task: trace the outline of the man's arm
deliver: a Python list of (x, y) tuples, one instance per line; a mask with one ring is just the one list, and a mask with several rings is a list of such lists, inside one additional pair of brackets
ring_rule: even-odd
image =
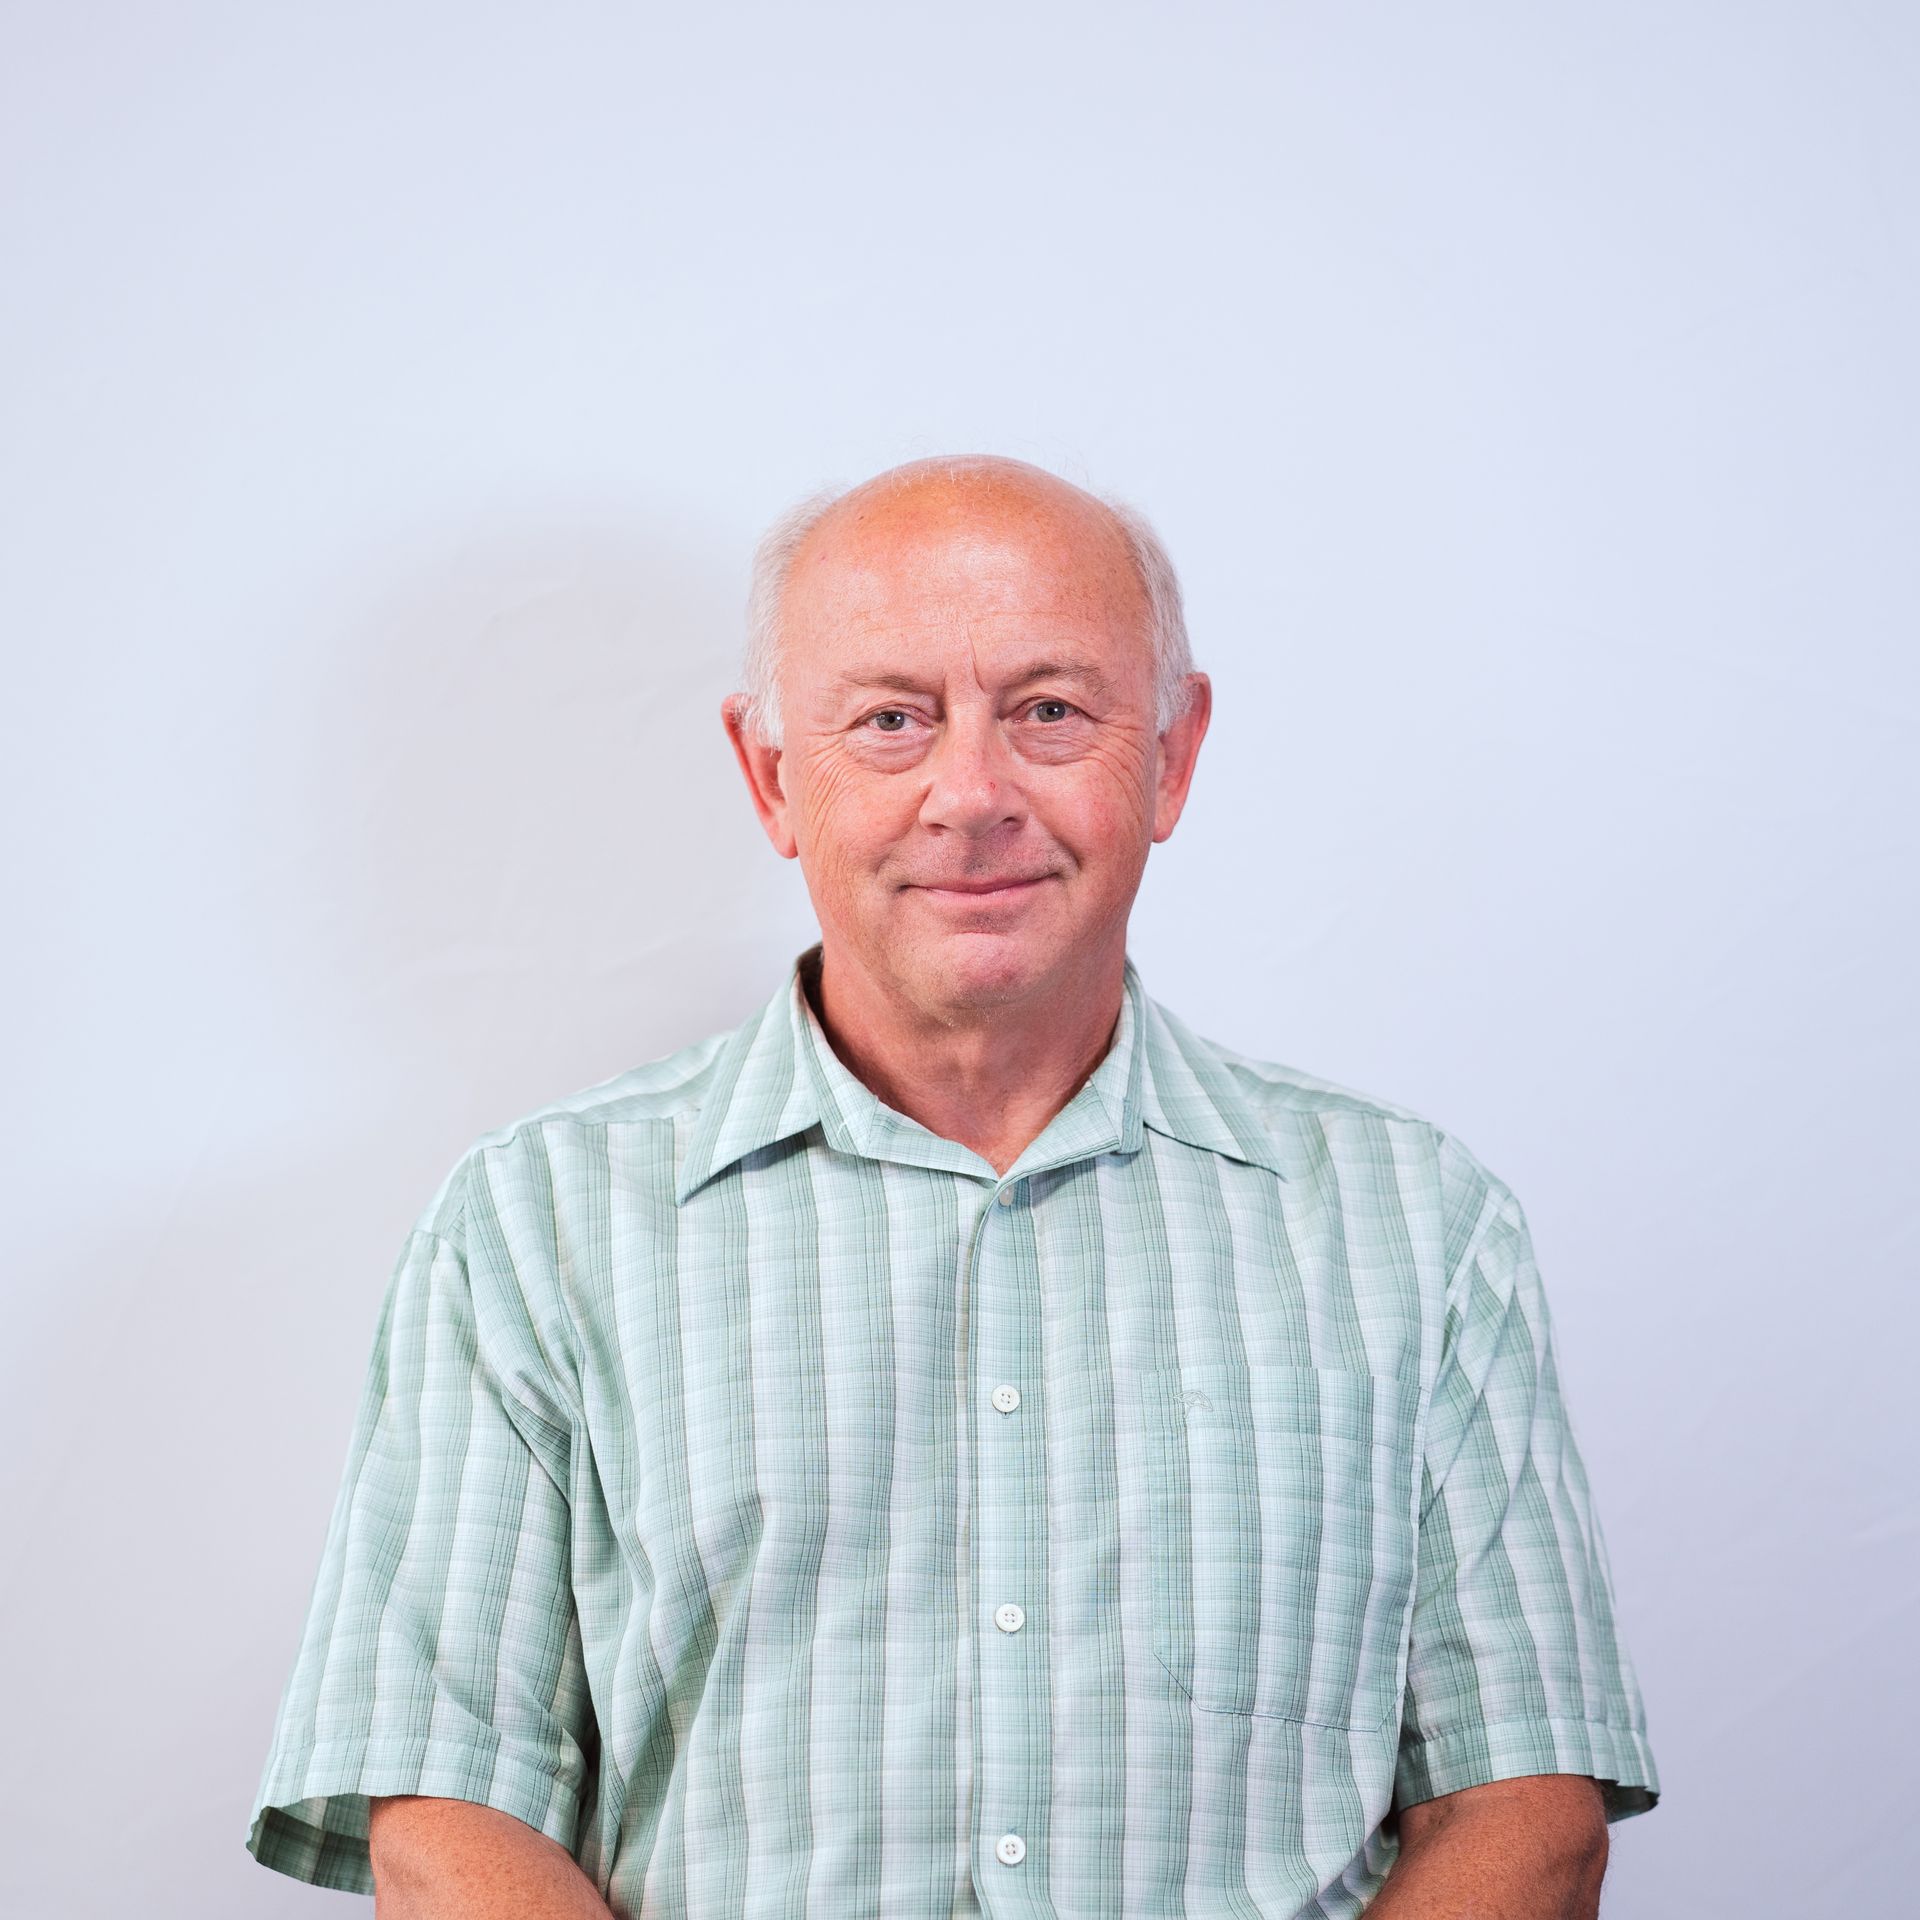
[(369, 1836), (376, 1920), (611, 1920), (610, 1910), (572, 1856), (559, 1844), (513, 1816), (473, 1802), (428, 1796), (375, 1796), (369, 1799)]
[(1608, 1851), (1608, 1832), (1601, 1792), (1593, 1779), (1573, 1774), (1515, 1777), (1446, 1794), (1399, 1809), (1400, 1854), (1379, 1894), (1367, 1907), (1371, 1920), (1596, 1920)]
[(371, 1802), (441, 1795), (510, 1815), (570, 1852), (580, 1850), (599, 1734), (572, 1582), (571, 1413), (559, 1378), (547, 1372), (517, 1275), (469, 1255), (470, 1204), (481, 1178), (471, 1157), (405, 1239), (388, 1287), (295, 1669), (286, 1686), (247, 1844), (261, 1864), (311, 1883), (365, 1894), (376, 1892), (369, 1840)]

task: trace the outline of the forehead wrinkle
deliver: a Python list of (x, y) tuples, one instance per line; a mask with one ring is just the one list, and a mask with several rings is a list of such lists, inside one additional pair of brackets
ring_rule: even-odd
[[(920, 677), (891, 661), (862, 661), (840, 670), (826, 681), (824, 690), (833, 695), (860, 688), (901, 687), (918, 689), (939, 684), (946, 676), (936, 669)], [(1103, 693), (1111, 690), (1112, 681), (1094, 662), (1044, 656), (1017, 664), (1002, 676), (1003, 684), (1021, 686), (1043, 678), (1074, 681)], [(977, 641), (970, 642), (970, 664), (975, 682), (983, 683)]]
[[(836, 702), (857, 686), (919, 689), (927, 684), (898, 665), (899, 650), (960, 641), (971, 657), (976, 685), (982, 645), (999, 651), (1025, 640), (1036, 657), (1023, 670), (1026, 679), (1066, 666), (1084, 684), (1109, 696), (1120, 682), (1083, 659), (1096, 638), (1109, 645), (1119, 629), (1135, 627), (1146, 599), (1118, 527), (1103, 510), (1085, 512), (1078, 496), (1036, 499), (1030, 489), (949, 488), (930, 483), (844, 500), (818, 523), (788, 579), (789, 635), (805, 627), (817, 667), (830, 670), (832, 654), (865, 656), (857, 665), (823, 673), (808, 698)], [(883, 648), (894, 657), (883, 672), (869, 670)], [(1081, 661), (1062, 660), (1058, 646)]]
[(1123, 616), (1112, 600), (1108, 582), (1099, 578), (982, 579), (976, 575), (961, 580), (933, 582), (901, 572), (849, 561), (817, 567), (792, 593), (788, 604), (806, 626), (842, 636), (868, 636), (890, 643), (964, 636), (968, 645), (1012, 646), (1027, 638), (1039, 649), (1061, 645), (1084, 655), (1094, 635), (1104, 640)]

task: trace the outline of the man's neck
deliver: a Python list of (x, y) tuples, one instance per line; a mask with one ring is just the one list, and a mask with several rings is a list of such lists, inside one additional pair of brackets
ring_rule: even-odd
[(1038, 1005), (997, 1006), (956, 1022), (925, 1013), (872, 985), (856, 967), (842, 966), (824, 952), (802, 971), (803, 986), (840, 1061), (883, 1102), (939, 1136), (966, 1145), (1003, 1174), (1093, 1074), (1112, 1045), (1124, 990), (1123, 948)]

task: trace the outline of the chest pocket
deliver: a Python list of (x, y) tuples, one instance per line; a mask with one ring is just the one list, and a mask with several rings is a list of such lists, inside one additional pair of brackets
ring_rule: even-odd
[(1157, 1373), (1149, 1406), (1154, 1652), (1195, 1706), (1211, 1712), (1266, 1715), (1333, 1727), (1375, 1730), (1399, 1710), (1404, 1643), (1416, 1569), (1417, 1527), (1412, 1507), (1418, 1388), (1401, 1379), (1358, 1371), (1253, 1362), (1236, 1368), (1173, 1368)]

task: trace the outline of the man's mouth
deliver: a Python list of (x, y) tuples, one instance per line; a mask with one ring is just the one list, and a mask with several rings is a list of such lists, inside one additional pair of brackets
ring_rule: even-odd
[(1036, 886), (1049, 875), (1042, 874), (1034, 876), (1011, 876), (1001, 879), (969, 880), (917, 883), (923, 890), (959, 896), (985, 895), (1016, 892)]

